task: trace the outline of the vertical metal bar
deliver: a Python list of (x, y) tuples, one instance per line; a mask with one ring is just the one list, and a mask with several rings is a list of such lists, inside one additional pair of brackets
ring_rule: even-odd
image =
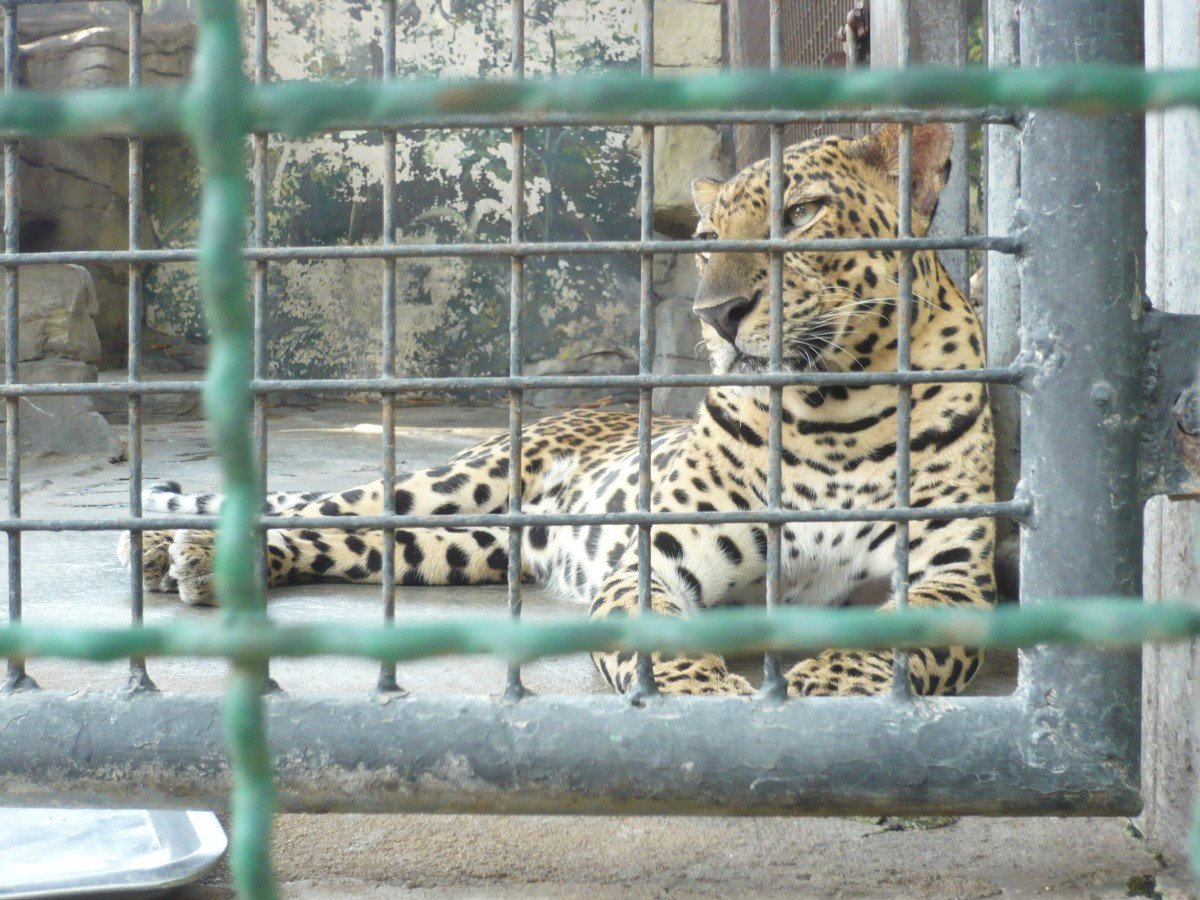
[[(381, 374), (385, 379), (395, 376), (396, 310), (395, 292), (396, 280), (396, 258), (390, 257), (383, 261), (384, 269), (381, 317)], [(396, 454), (395, 431), (395, 393), (384, 393), (381, 400), (382, 434), (382, 460), (381, 469), (383, 513), (389, 516), (395, 514), (395, 464)], [(389, 245), (395, 241), (396, 169), (396, 133), (392, 129), (383, 132), (384, 166), (382, 189), (382, 244)], [(395, 528), (385, 528), (382, 533), (382, 598), (384, 626), (391, 627), (395, 619)], [(389, 80), (395, 77), (396, 17), (396, 0), (384, 0), (383, 50), (381, 80)], [(400, 692), (396, 674), (396, 662), (382, 662), (376, 690), (385, 693)]]
[[(264, 248), (269, 242), (266, 201), (268, 179), (267, 174), (268, 135), (257, 131), (253, 136), (252, 186), (253, 218), (251, 238), (252, 247)], [(255, 379), (266, 378), (269, 358), (266, 337), (266, 306), (268, 294), (268, 263), (262, 259), (254, 263), (252, 290), (253, 326), (253, 370)], [(253, 433), (254, 451), (257, 459), (260, 496), (265, 496), (268, 476), (268, 414), (270, 399), (267, 394), (255, 394), (253, 409)], [(268, 78), (268, 14), (266, 0), (255, 0), (254, 17), (254, 83), (261, 84)], [(262, 584), (267, 584), (267, 532), (260, 532), (254, 548), (254, 563), (257, 576)], [(280, 690), (279, 685), (270, 677), (268, 661), (264, 663), (266, 689), (271, 692)]]
[[(1020, 261), (1022, 357), (1036, 368), (1021, 399), (1021, 484), (1034, 506), (1026, 540), (1021, 543), (1021, 603), (1086, 596), (1140, 596), (1142, 581), (1142, 511), (1136, 478), (1144, 348), (1140, 333), (1144, 283), (1144, 127), (1140, 114), (1084, 116), (1040, 109), (1026, 114), (1021, 129), (1021, 206), (1028, 217), (1026, 251)], [(1035, 703), (1046, 703), (1054, 720), (1094, 722), (1099, 740), (1094, 756), (1136, 785), (1140, 723), (1140, 652), (1042, 646), (1021, 653), (1020, 684)], [(1023, 68), (1078, 63), (1143, 64), (1142, 3), (1125, 0), (1027, 0), (1021, 6), (1020, 57)]]
[[(141, 368), (144, 268), (138, 264), (128, 266), (128, 325), (127, 378), (130, 383), (141, 382)], [(128, 397), (129, 493), (130, 514), (139, 518), (142, 513), (141, 497), (143, 474), (142, 445), (142, 397), (132, 392)], [(130, 250), (140, 249), (144, 143), (139, 137), (128, 140), (128, 245)], [(128, 84), (131, 89), (140, 87), (142, 63), (142, 22), (143, 6), (141, 0), (128, 0)], [(135, 629), (142, 626), (144, 614), (142, 563), (143, 532), (134, 530), (130, 535), (130, 556), (131, 624)], [(129, 673), (125, 689), (129, 693), (156, 689), (147, 672), (144, 658), (135, 656), (129, 660)]]
[[(6, 401), (6, 457), (7, 513), (10, 520), (21, 516), (21, 491), (19, 425), (20, 400), (9, 396)], [(19, 217), (18, 142), (7, 141), (3, 143), (5, 203), (4, 216), (4, 245), (6, 254), (19, 251)], [(17, 266), (6, 266), (5, 271), (5, 343), (6, 347), (5, 368), (7, 385), (19, 383), (19, 279)], [(21, 532), (9, 531), (7, 535), (8, 567), (8, 621), (19, 622), (22, 616)], [(18, 85), (17, 5), (8, 3), (4, 8), (4, 90), (6, 94), (15, 91)], [(26, 674), (24, 660), (8, 659), (4, 692), (10, 692), (37, 687), (36, 683)]]
[[(775, 512), (781, 508), (782, 412), (782, 387), (772, 385), (769, 389), (768, 424), (768, 511)], [(782, 370), (783, 290), (783, 253), (772, 251), (769, 258), (769, 367), (772, 374)], [(785, 188), (783, 170), (783, 127), (771, 124), (769, 135), (770, 236), (774, 239), (781, 239)], [(778, 523), (768, 524), (766, 588), (766, 608), (769, 615), (780, 603), (781, 553), (782, 528)], [(780, 699), (786, 697), (787, 686), (777, 654), (766, 653), (763, 660), (764, 674), (762, 696)], [(778, 69), (782, 61), (782, 19), (781, 0), (771, 0), (769, 11), (769, 65), (772, 70)]]
[[(897, 350), (896, 371), (905, 372), (911, 370), (911, 325), (913, 301), (913, 260), (911, 251), (901, 251), (899, 255), (899, 294), (897, 304)], [(897, 386), (897, 426), (895, 506), (908, 507), (910, 500), (910, 465), (911, 385)], [(898, 237), (912, 237), (912, 161), (913, 131), (911, 125), (904, 124), (900, 132), (898, 182)], [(902, 610), (908, 605), (909, 575), (910, 527), (909, 522), (897, 522), (894, 549), (895, 564), (892, 588), (895, 607)], [(906, 698), (912, 696), (909, 677), (910, 657), (908, 652), (895, 651), (893, 655), (893, 695)], [(899, 37), (899, 68), (908, 67), (910, 58), (910, 21), (909, 0), (900, 0), (901, 26)]]
[[(511, 376), (520, 376), (523, 364), (523, 342), (522, 323), (525, 289), (524, 259), (514, 255), (510, 260), (509, 371)], [(523, 391), (515, 388), (509, 394), (509, 511), (520, 512), (522, 505), (522, 472), (523, 464), (522, 439)], [(510, 237), (514, 243), (523, 240), (525, 208), (524, 128), (516, 127), (511, 132), (512, 152), (510, 224)], [(508, 606), (511, 617), (518, 620), (521, 614), (522, 528), (510, 526), (508, 534), (508, 568), (507, 572)], [(525, 38), (524, 0), (511, 0), (512, 34), (511, 64), (513, 78), (524, 77)], [(522, 683), (520, 665), (513, 664), (508, 667), (505, 697), (517, 701), (527, 693)]]
[[(638, 393), (638, 483), (637, 512), (647, 515), (651, 509), (652, 489), (652, 388), (641, 387)], [(641, 255), (640, 260), (639, 324), (639, 374), (646, 375), (652, 373), (654, 344), (653, 255)], [(639, 240), (653, 240), (654, 183), (654, 126), (648, 123), (641, 126), (641, 185), (639, 205)], [(651, 613), (651, 526), (641, 521), (638, 525), (638, 577), (637, 598), (639, 614), (645, 615)], [(654, 67), (654, 0), (641, 0), (641, 75), (652, 78)], [(653, 654), (644, 652), (637, 655), (636, 686), (630, 695), (632, 702), (641, 703), (647, 697), (659, 694), (653, 672)]]
[[(986, 279), (986, 324), (987, 358), (990, 365), (1010, 365), (1019, 352), (1020, 300), (1019, 266), (1017, 256), (987, 252), (984, 256)], [(1019, 133), (1010, 125), (989, 124), (984, 126), (986, 139), (986, 234), (1013, 233), (1021, 227), (1018, 210), (1020, 192)], [(990, 385), (989, 392), (996, 437), (995, 477), (997, 497), (1011, 497), (1018, 481), (1020, 461), (1019, 436), (1019, 396), (1015, 386)], [(1019, 64), (1017, 0), (990, 0), (988, 7), (988, 65), (997, 68), (1014, 68)], [(1014, 524), (1006, 519), (998, 519), (996, 525), (998, 546), (1003, 547), (1015, 540), (1018, 533)]]

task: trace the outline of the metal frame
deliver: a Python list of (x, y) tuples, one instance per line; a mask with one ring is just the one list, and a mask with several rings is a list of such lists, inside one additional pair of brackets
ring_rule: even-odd
[[(867, 114), (690, 113), (633, 120), (643, 130), (639, 241), (539, 244), (523, 240), (523, 127), (552, 121), (583, 126), (630, 120), (619, 116), (459, 116), (429, 121), (435, 129), (476, 123), (512, 130), (511, 241), (499, 244), (403, 245), (394, 241), (394, 132), (385, 131), (383, 241), (372, 247), (267, 247), (264, 210), (266, 134), (254, 137), (254, 266), (256, 450), (266, 472), (266, 398), (291, 391), (378, 392), (382, 398), (384, 480), (394, 479), (395, 392), (415, 388), (500, 388), (509, 393), (510, 477), (519, 485), (523, 390), (548, 386), (639, 388), (640, 481), (637, 513), (535, 516), (513, 508), (499, 515), (261, 518), (258, 526), (381, 527), (510, 525), (509, 609), (520, 616), (520, 527), (536, 524), (636, 523), (644, 564), (652, 522), (751, 521), (769, 525), (767, 607), (779, 597), (779, 531), (788, 521), (887, 521), (988, 516), (1018, 519), (1035, 539), (1024, 542), (1022, 596), (1138, 595), (1140, 554), (1136, 416), (1144, 351), (1138, 324), (1142, 158), (1139, 121), (1122, 117), (1094, 120), (1041, 112), (1018, 119), (992, 110), (956, 110), (943, 114), (877, 109)], [(913, 698), (902, 676), (892, 696), (784, 701), (778, 661), (766, 656), (764, 691), (753, 701), (705, 698), (659, 699), (644, 661), (633, 698), (528, 696), (515, 666), (498, 698), (400, 697), (394, 667), (384, 664), (375, 697), (359, 699), (271, 696), (266, 707), (282, 808), (295, 810), (584, 811), (731, 813), (1129, 813), (1138, 809), (1138, 664), (1136, 654), (1041, 648), (1023, 654), (1018, 690), (1007, 697)], [(709, 242), (706, 251), (756, 250), (771, 253), (771, 373), (754, 376), (653, 375), (652, 254), (693, 252), (691, 242), (652, 240), (654, 124), (736, 121), (771, 125), (771, 239)], [(211, 517), (143, 516), (134, 487), (141, 480), (140, 397), (199, 390), (191, 382), (141, 383), (135, 342), (142, 311), (140, 266), (194, 260), (198, 251), (139, 249), (140, 142), (130, 138), (130, 250), (121, 252), (21, 253), (17, 242), (17, 144), (5, 146), (6, 340), (16, 348), (19, 265), (118, 262), (130, 265), (130, 380), (110, 385), (22, 385), (10, 352), (5, 387), (8, 474), (9, 616), (20, 620), (20, 537), (30, 530), (114, 530), (212, 526)], [(794, 242), (782, 240), (782, 124), (797, 121), (933, 120), (988, 122), (998, 129), (1018, 129), (1028, 225), (1007, 237), (911, 238), (911, 184), (902, 178), (900, 238)], [(157, 695), (141, 659), (134, 659), (124, 698), (36, 690), (18, 659), (9, 661), (7, 696), (0, 698), (0, 793), (20, 803), (172, 804), (185, 797), (226, 804), (231, 769), (220, 726), (220, 694)], [(771, 462), (768, 509), (742, 513), (653, 514), (649, 510), (649, 419), (654, 386), (758, 383), (769, 386)], [(902, 250), (901, 363), (896, 373), (781, 373), (782, 252), (817, 248)], [(780, 508), (781, 390), (786, 384), (895, 384), (899, 397), (896, 508), (870, 511), (789, 511)], [(526, 256), (633, 252), (641, 257), (639, 372), (637, 376), (523, 377), (520, 324)], [(383, 261), (383, 370), (379, 379), (267, 380), (263, 326), (267, 266), (278, 259), (371, 258)], [(396, 258), (449, 255), (510, 257), (510, 370), (507, 377), (399, 378), (393, 369)], [(1020, 492), (1013, 500), (968, 506), (912, 509), (907, 496), (908, 401), (913, 383), (968, 381), (1023, 387), (1021, 425), (1025, 451)], [(22, 519), (16, 406), (25, 395), (125, 393), (130, 403), (130, 515), (67, 521)], [(969, 248), (1020, 256), (1023, 346), (1014, 364), (969, 372), (910, 371), (908, 362), (913, 249)], [(1037, 0), (1023, 5), (1020, 58), (1029, 65), (1077, 60), (1082, 45), (1096, 62), (1140, 62), (1140, 14), (1129, 0)], [(16, 86), (16, 0), (5, 3), (6, 91)], [(266, 0), (255, 0), (255, 80), (267, 78)], [(653, 0), (641, 0), (642, 70), (653, 72)], [(385, 0), (384, 78), (394, 78), (395, 0)], [(512, 0), (514, 76), (523, 70), (523, 1)], [(896, 592), (902, 606), (906, 592), (907, 528), (898, 530)], [(780, 0), (771, 0), (771, 62), (779, 60)], [(1062, 464), (1083, 445), (1099, 449), (1093, 467)], [(385, 624), (395, 620), (395, 587), (386, 578), (381, 600)], [(131, 611), (140, 623), (140, 574), (134, 569)], [(131, 54), (140, 20), (139, 0), (130, 0)], [(642, 564), (638, 604), (649, 607), (648, 568)], [(1075, 511), (1080, 502), (1095, 507), (1087, 531)], [(903, 166), (911, 160), (911, 126), (902, 140)]]

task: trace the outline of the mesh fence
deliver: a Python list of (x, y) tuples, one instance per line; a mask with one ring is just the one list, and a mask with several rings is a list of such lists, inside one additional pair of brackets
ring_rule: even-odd
[[(13, 71), (0, 110), (7, 165), (15, 166), (15, 140), (25, 137), (184, 135), (195, 144), (204, 171), (201, 239), (197, 250), (128, 250), (103, 259), (137, 264), (196, 259), (212, 337), (212, 359), (203, 398), (227, 498), (220, 519), (141, 516), (136, 500), (128, 518), (72, 521), (69, 528), (126, 530), (218, 526), (216, 584), (226, 614), (218, 624), (98, 629), (36, 627), (19, 624), (19, 601), (0, 633), (0, 650), (17, 670), (32, 656), (94, 661), (172, 656), (224, 657), (232, 662), (224, 717), (234, 770), (232, 866), (238, 891), (251, 898), (275, 894), (268, 852), (274, 793), (263, 700), (271, 656), (363, 656), (385, 664), (380, 684), (394, 683), (394, 662), (439, 654), (492, 653), (510, 662), (509, 690), (520, 694), (519, 663), (553, 654), (593, 650), (734, 652), (964, 645), (1007, 648), (1050, 642), (1111, 646), (1200, 636), (1200, 611), (1185, 606), (1102, 599), (983, 612), (907, 608), (885, 616), (870, 611), (777, 610), (779, 527), (788, 522), (837, 519), (839, 511), (787, 511), (779, 505), (779, 392), (784, 385), (873, 383), (899, 386), (956, 381), (1015, 383), (1021, 374), (1012, 368), (949, 372), (909, 370), (904, 354), (897, 373), (784, 374), (779, 367), (779, 279), (784, 250), (969, 248), (1013, 253), (1020, 245), (1016, 237), (913, 238), (902, 213), (899, 237), (867, 240), (785, 241), (779, 234), (780, 195), (773, 196), (774, 226), (767, 240), (709, 242), (706, 251), (761, 251), (772, 255), (773, 372), (751, 376), (656, 376), (650, 373), (648, 299), (643, 295), (641, 372), (635, 376), (527, 378), (522, 375), (519, 329), (513, 325), (509, 376), (441, 379), (400, 378), (389, 367), (376, 379), (274, 383), (262, 377), (244, 259), (257, 265), (287, 257), (296, 248), (245, 247), (250, 195), (246, 178), (245, 135), (271, 132), (297, 136), (332, 128), (390, 128), (429, 123), (512, 128), (515, 185), (521, 185), (521, 128), (541, 123), (636, 124), (652, 148), (652, 123), (755, 121), (771, 125), (775, 195), (781, 183), (781, 125), (798, 119), (919, 122), (969, 116), (974, 121), (1009, 121), (1012, 110), (1038, 106), (1086, 113), (1200, 104), (1200, 72), (1098, 67), (1009, 71), (752, 72), (655, 80), (645, 49), (642, 74), (525, 79), (521, 77), (522, 6), (514, 1), (514, 77), (508, 81), (386, 80), (376, 84), (252, 83), (243, 70), (235, 0), (203, 0), (194, 80), (183, 90), (131, 88), (56, 94), (18, 91)], [(275, 519), (262, 516), (263, 462), (251, 428), (257, 399), (278, 388), (379, 392), (385, 399), (385, 443), (395, 419), (395, 392), (416, 387), (506, 389), (514, 394), (511, 454), (520, 459), (520, 391), (533, 385), (632, 386), (642, 391), (642, 444), (649, 450), (649, 391), (662, 385), (755, 384), (769, 387), (773, 414), (771, 495), (765, 512), (652, 515), (649, 502), (649, 452), (643, 452), (638, 513), (560, 516), (522, 513), (517, 502), (506, 513), (483, 516), (372, 516)], [(393, 623), (394, 587), (385, 568), (386, 627), (280, 627), (269, 623), (255, 550), (265, 529), (285, 522), (290, 527), (382, 528), (484, 524), (511, 527), (510, 606), (519, 613), (520, 527), (540, 524), (635, 524), (647, 559), (651, 522), (752, 522), (770, 525), (766, 611), (718, 611), (684, 621), (644, 615), (634, 619), (540, 624), (461, 620), (415, 624)], [(643, 198), (641, 241), (573, 245), (526, 243), (520, 229), (522, 191), (516, 190), (511, 240), (505, 243), (328, 248), (339, 256), (492, 255), (512, 259), (512, 321), (519, 319), (524, 259), (546, 253), (637, 253), (647, 269), (656, 253), (691, 252), (690, 242), (653, 240), (650, 204)], [(850, 518), (901, 522), (970, 516), (1023, 516), (1028, 506), (1022, 499), (970, 507), (911, 508), (901, 475), (894, 508), (845, 515)], [(10, 243), (0, 259), (11, 281), (22, 264), (90, 261), (89, 253), (25, 254)], [(74, 389), (19, 383), (12, 352), (4, 395), (12, 430), (19, 398)], [(12, 546), (24, 531), (61, 529), (65, 523), (22, 518), (11, 498), (5, 528)], [(191, 390), (186, 383), (142, 384), (131, 370), (130, 382), (102, 388), (132, 397)], [(898, 538), (896, 596), (905, 597), (907, 541)], [(642, 39), (652, 45), (652, 4), (646, 3)], [(16, 307), (10, 303), (7, 338), (15, 347)], [(648, 611), (648, 573), (643, 564), (641, 596)], [(652, 153), (643, 157), (644, 185), (652, 174)], [(653, 689), (646, 652), (640, 678)], [(779, 669), (768, 655), (767, 684)], [(904, 417), (898, 447), (907, 447)]]

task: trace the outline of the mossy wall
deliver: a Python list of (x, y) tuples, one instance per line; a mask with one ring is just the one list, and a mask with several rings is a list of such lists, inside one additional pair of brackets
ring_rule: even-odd
[[(368, 376), (379, 372), (382, 262), (370, 260), (272, 264), (269, 269), (268, 370), (272, 377)], [(507, 371), (508, 260), (502, 259), (401, 260), (397, 268), (397, 371), (419, 375), (489, 374)], [(511, 143), (504, 130), (404, 131), (398, 137), (398, 242), (500, 241), (507, 240)], [(343, 133), (301, 141), (270, 140), (267, 166), (269, 239), (275, 245), (373, 244), (380, 240), (383, 145), (379, 133)], [(547, 129), (526, 131), (527, 237), (537, 240), (599, 240), (635, 238), (639, 163), (629, 147), (629, 129)], [(630, 347), (636, 339), (637, 258), (564, 257), (531, 259), (527, 264), (526, 355), (529, 360), (576, 356), (599, 349)], [(381, 9), (372, 0), (271, 0), (269, 21), (271, 76), (280, 79), (371, 79), (381, 66)], [(396, 56), (402, 75), (499, 76), (509, 72), (510, 6), (507, 0), (409, 0), (401, 5)], [(528, 4), (526, 71), (531, 74), (637, 66), (636, 0), (535, 0)], [(147, 198), (152, 226), (162, 246), (190, 246), (196, 241), (198, 186), (194, 158), (177, 142), (157, 142), (147, 150)], [(159, 266), (147, 278), (148, 324), (159, 330), (203, 341), (205, 333), (192, 266)]]

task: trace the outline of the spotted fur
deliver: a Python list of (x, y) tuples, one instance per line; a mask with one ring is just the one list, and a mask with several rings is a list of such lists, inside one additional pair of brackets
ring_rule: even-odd
[[(897, 389), (889, 386), (786, 388), (783, 393), (782, 503), (791, 510), (855, 510), (894, 507)], [(890, 371), (897, 367), (897, 254), (871, 251), (786, 253), (783, 263), (783, 365), (791, 371)], [(712, 388), (694, 421), (659, 418), (653, 422), (652, 508), (659, 512), (754, 510), (766, 505), (768, 398), (765, 388)], [(786, 236), (796, 238), (883, 237), (897, 234), (898, 128), (886, 126), (862, 139), (827, 137), (790, 147), (784, 157)], [(534, 512), (632, 511), (637, 499), (636, 416), (580, 409), (527, 427), (521, 477), (523, 510)], [(982, 385), (945, 383), (916, 386), (912, 396), (911, 497), (915, 507), (992, 501), (993, 440), (986, 393)], [(668, 615), (689, 615), (710, 607), (761, 598), (765, 573), (767, 530), (757, 525), (655, 525), (650, 562), (653, 609)], [(637, 544), (631, 526), (525, 528), (522, 541), (525, 574), (588, 606), (592, 618), (637, 613)], [(782, 601), (789, 604), (834, 605), (865, 582), (886, 580), (892, 572), (896, 525), (890, 522), (789, 523), (782, 533)], [(758, 253), (701, 254), (696, 310), (716, 373), (764, 371), (769, 357), (768, 257)], [(992, 522), (958, 519), (911, 523), (910, 604), (987, 607), (994, 600)], [(497, 438), (456, 455), (445, 466), (398, 475), (394, 503), (401, 514), (500, 513), (508, 508), (507, 438)], [(931, 252), (915, 253), (912, 365), (917, 369), (971, 369), (983, 365), (981, 333), (974, 311)], [(507, 536), (502, 528), (401, 529), (397, 532), (396, 580), (405, 585), (494, 583), (505, 579)], [(268, 533), (269, 583), (275, 586), (318, 577), (377, 584), (382, 567), (381, 534), (367, 531), (280, 529)], [(701, 179), (694, 183), (700, 238), (753, 239), (768, 237), (768, 168), (760, 162), (723, 184)], [(176, 589), (186, 603), (211, 603), (212, 536), (208, 531), (184, 530), (145, 537), (144, 573), (151, 589)], [(786, 672), (790, 694), (874, 694), (891, 686), (889, 654), (829, 650)], [(665, 693), (747, 694), (752, 688), (717, 656), (655, 656), (653, 677)], [(947, 171), (951, 132), (942, 125), (914, 128), (914, 232), (924, 233)], [(913, 650), (910, 675), (916, 691), (933, 694), (957, 691), (971, 680), (982, 658), (975, 648)], [(333, 494), (272, 495), (267, 510), (282, 515), (379, 514), (383, 508), (379, 482)], [(147, 492), (148, 511), (211, 512), (220, 504), (216, 496), (189, 497), (171, 483)], [(597, 652), (595, 664), (618, 692), (634, 688), (636, 656)]]

